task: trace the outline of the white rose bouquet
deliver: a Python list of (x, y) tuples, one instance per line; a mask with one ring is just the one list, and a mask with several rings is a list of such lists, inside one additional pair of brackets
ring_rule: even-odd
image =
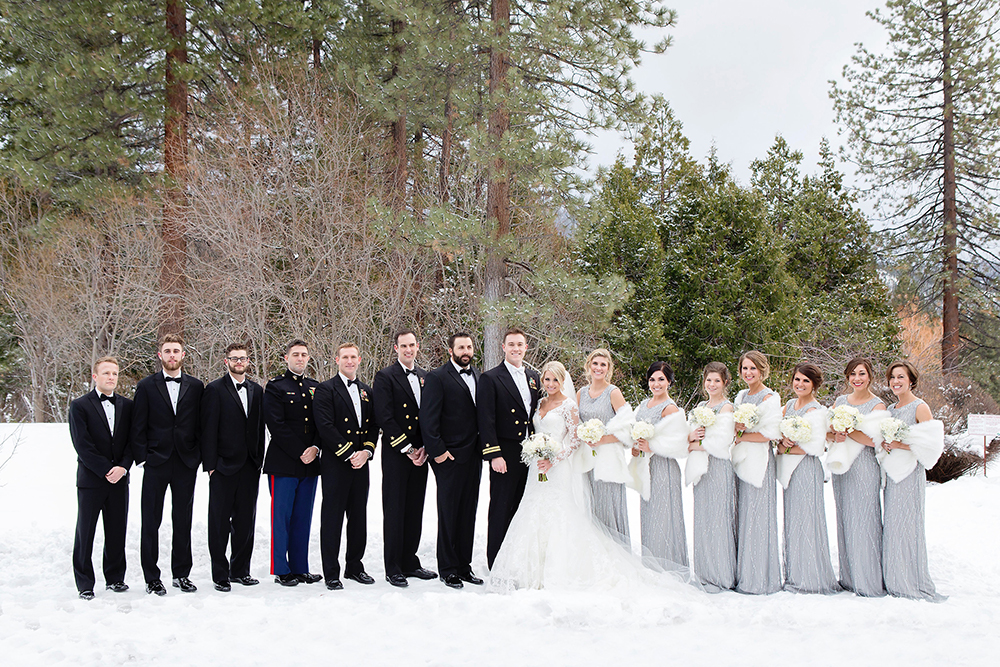
[[(552, 461), (562, 449), (560, 444), (552, 437), (545, 433), (535, 433), (524, 440), (521, 444), (522, 449), (521, 456), (522, 462), (529, 466), (543, 460)], [(538, 478), (540, 482), (547, 481), (547, 474), (540, 472)]]
[(801, 443), (809, 441), (812, 436), (812, 429), (808, 420), (800, 416), (795, 416), (781, 420), (780, 429), (783, 436), (796, 443)]
[[(734, 421), (743, 425), (752, 430), (760, 421), (760, 412), (756, 404), (748, 403), (743, 403), (735, 409), (734, 416)], [(745, 431), (738, 431), (737, 435), (741, 437)]]
[[(601, 420), (594, 418), (578, 425), (576, 431), (577, 437), (582, 441), (592, 446), (596, 444), (606, 433), (606, 429), (604, 424)], [(592, 450), (592, 454), (596, 457), (596, 451)]]
[(898, 419), (889, 417), (880, 423), (880, 430), (884, 444), (895, 441), (901, 441), (907, 435), (908, 427), (905, 423)]
[(860, 426), (862, 418), (860, 411), (856, 408), (847, 404), (843, 404), (833, 408), (830, 413), (830, 427), (835, 431), (843, 433), (849, 433), (857, 430)]
[[(630, 433), (633, 441), (643, 439), (648, 441), (655, 435), (656, 431), (654, 425), (644, 421), (640, 420), (632, 424)], [(640, 457), (644, 456), (645, 452), (640, 451)]]
[(695, 428), (707, 428), (716, 424), (717, 416), (714, 410), (706, 406), (695, 407), (689, 414), (691, 423)]

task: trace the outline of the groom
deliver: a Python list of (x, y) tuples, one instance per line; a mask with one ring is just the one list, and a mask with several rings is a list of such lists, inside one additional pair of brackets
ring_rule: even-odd
[(539, 401), (540, 378), (538, 372), (524, 367), (523, 360), (527, 347), (526, 334), (519, 329), (513, 328), (505, 333), (502, 346), (505, 358), (501, 364), (483, 374), (477, 390), (477, 410), (483, 457), (490, 462), (490, 503), (488, 517), (487, 560), (491, 570), (512, 518), (517, 510), (526, 485), (528, 468), (521, 460), (521, 442), (534, 432), (532, 420)]

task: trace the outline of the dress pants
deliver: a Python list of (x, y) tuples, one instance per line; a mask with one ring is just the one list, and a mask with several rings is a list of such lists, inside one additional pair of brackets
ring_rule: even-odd
[(437, 547), (438, 572), (443, 579), (451, 574), (462, 575), (471, 572), (471, 565), (476, 516), (482, 467), (482, 460), (475, 455), (471, 460), (459, 463), (453, 460), (447, 460), (442, 463), (433, 463), (437, 487), (438, 534)]
[(344, 572), (348, 577), (364, 571), (362, 560), (366, 546), (367, 524), (366, 508), (370, 485), (369, 468), (367, 464), (356, 470), (348, 463), (338, 460), (324, 463), (321, 477), (323, 493), (321, 512), (321, 551), (324, 579), (340, 579), (339, 553), (345, 515), (347, 520), (345, 565)]
[[(212, 580), (218, 582), (225, 582), (231, 579), (250, 575), (250, 561), (253, 549), (257, 497), (260, 483), (260, 470), (252, 461), (248, 461), (236, 474), (226, 475), (217, 470), (209, 477), (208, 532), (208, 544), (212, 565)], [(232, 536), (232, 559), (227, 559), (225, 551)]]
[(123, 477), (118, 483), (104, 485), (94, 488), (78, 488), (78, 515), (73, 554), (73, 564), (76, 586), (79, 591), (93, 590), (96, 582), (92, 559), (93, 548), (99, 516), (103, 515), (104, 538), (103, 571), (106, 585), (124, 581), (126, 566), (125, 544), (129, 494), (128, 477)]
[(428, 472), (428, 464), (416, 467), (410, 458), (388, 448), (383, 448), (382, 459), (382, 483), (384, 562), (386, 575), (401, 574), (422, 568), (416, 553), (420, 542)]
[(193, 508), (193, 500), (198, 468), (188, 468), (175, 452), (165, 463), (157, 466), (145, 465), (141, 495), (141, 534), (140, 555), (144, 578), (147, 583), (161, 578), (161, 572), (157, 564), (159, 552), (158, 532), (161, 525), (166, 491), (169, 486), (171, 497), (172, 540), (171, 557), (172, 578), (189, 577), (192, 565), (191, 531)]
[(271, 561), (270, 572), (275, 575), (298, 574), (305, 574), (309, 572), (308, 561), (309, 537), (315, 496), (317, 485), (317, 477), (308, 477), (302, 478), (272, 475), (267, 475), (271, 497)]

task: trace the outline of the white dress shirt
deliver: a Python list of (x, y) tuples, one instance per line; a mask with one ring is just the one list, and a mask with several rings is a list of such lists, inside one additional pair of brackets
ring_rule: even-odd
[[(176, 416), (176, 414), (180, 387), (180, 383), (170, 381), (165, 382), (173, 411)], [(170, 375), (164, 370), (163, 371), (164, 378), (170, 377), (174, 377)], [(181, 377), (181, 372), (175, 377), (179, 378)]]
[[(421, 399), (421, 390), (419, 377), (414, 373), (407, 373), (405, 376), (411, 388), (418, 408), (420, 407)], [(416, 369), (414, 364), (414, 369), (409, 369), (399, 361), (401, 367), (404, 369), (404, 372)]]
[[(243, 387), (237, 389), (237, 393), (242, 403), (245, 414), (248, 415), (248, 390), (246, 384), (246, 380), (244, 377)], [(235, 386), (241, 384), (230, 373), (230, 378)]]
[(516, 367), (504, 360), (504, 364), (511, 375), (520, 393), (525, 409), (525, 413), (530, 416), (531, 397), (525, 370), (525, 366)]
[(352, 385), (348, 385), (349, 379), (341, 373), (338, 373), (345, 386), (351, 398), (355, 411), (358, 427), (360, 427), (362, 422), (360, 391), (359, 387), (356, 382)]
[[(112, 435), (114, 435), (115, 413), (115, 403), (108, 401), (100, 401), (105, 413), (108, 423), (109, 429)], [(102, 392), (97, 391), (98, 398), (100, 399)]]
[[(473, 374), (463, 374), (460, 372), (464, 369), (456, 363), (452, 358), (451, 362), (454, 367), (460, 374), (460, 376), (468, 387), (472, 397), (473, 402), (475, 405), (476, 395), (476, 382)], [(469, 368), (471, 370), (471, 364)]]

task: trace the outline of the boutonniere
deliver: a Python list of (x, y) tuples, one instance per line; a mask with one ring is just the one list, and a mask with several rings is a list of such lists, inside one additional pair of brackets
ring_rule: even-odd
[(361, 388), (360, 392), (360, 396), (361, 400), (368, 401), (368, 396), (365, 390)]
[(537, 391), (538, 387), (537, 383), (533, 377), (529, 377), (529, 386), (531, 390), (533, 390)]
[(315, 389), (315, 387), (309, 387), (309, 392), (311, 397), (314, 397)]

